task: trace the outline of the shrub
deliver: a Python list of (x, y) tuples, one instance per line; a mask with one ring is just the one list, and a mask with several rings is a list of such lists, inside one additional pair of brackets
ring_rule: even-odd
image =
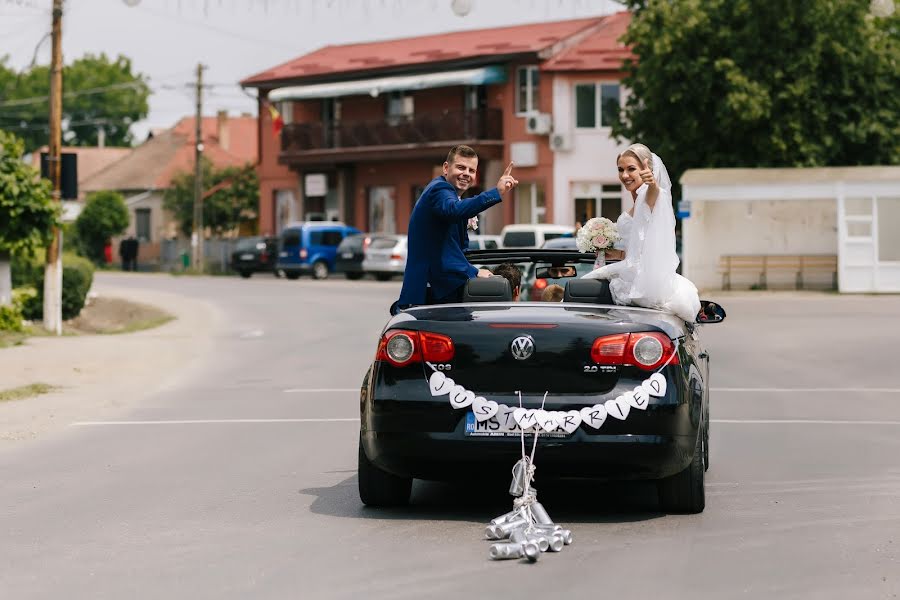
[(90, 194), (87, 198), (85, 206), (75, 222), (79, 246), (86, 256), (96, 264), (105, 264), (104, 248), (111, 238), (124, 232), (128, 228), (130, 217), (123, 196), (117, 192), (109, 191), (101, 191)]
[(33, 254), (20, 253), (12, 255), (11, 262), (12, 288), (27, 287), (37, 287), (38, 280), (43, 281), (44, 263), (44, 255), (45, 251), (43, 249)]
[(0, 306), (0, 331), (7, 331), (20, 332), (24, 330), (22, 323), (23, 316), (21, 311), (18, 306), (12, 305)]
[[(83, 307), (92, 283), (94, 268), (89, 260), (70, 253), (64, 253), (63, 261), (62, 316), (64, 320), (72, 319), (78, 315)], [(25, 318), (34, 320), (43, 319), (43, 299), (44, 273), (42, 267), (39, 274), (39, 280), (34, 283), (35, 295), (27, 299), (23, 304), (22, 312)]]

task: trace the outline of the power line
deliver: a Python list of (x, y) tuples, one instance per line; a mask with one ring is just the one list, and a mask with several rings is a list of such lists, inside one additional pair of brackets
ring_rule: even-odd
[[(63, 93), (63, 97), (72, 97), (86, 95), (97, 94), (116, 89), (137, 89), (143, 86), (149, 87), (144, 81), (136, 81), (134, 82), (126, 82), (88, 89)], [(0, 102), (0, 107), (19, 106), (34, 104), (38, 104), (49, 100), (49, 95), (34, 97)]]

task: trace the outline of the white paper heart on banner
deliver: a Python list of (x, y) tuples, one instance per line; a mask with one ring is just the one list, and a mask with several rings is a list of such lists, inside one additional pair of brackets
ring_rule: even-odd
[(452, 388), (449, 398), (452, 406), (457, 409), (468, 407), (473, 403), (475, 396), (474, 392), (467, 390), (462, 386), (457, 385)]
[(536, 410), (532, 409), (518, 408), (513, 413), (515, 421), (523, 430), (527, 430), (537, 425)]
[(542, 409), (535, 410), (535, 416), (538, 426), (545, 431), (549, 432), (555, 430), (557, 426), (556, 422), (551, 413)]
[(605, 406), (609, 416), (621, 420), (625, 420), (630, 412), (630, 405), (624, 395), (612, 400), (606, 401)]
[(556, 423), (558, 429), (562, 429), (562, 426), (566, 413), (562, 411), (550, 411), (550, 415)]
[(631, 407), (641, 410), (646, 410), (649, 402), (649, 393), (642, 385), (634, 388), (633, 392), (627, 395), (627, 400)]
[(513, 414), (515, 410), (515, 407), (511, 407), (503, 404), (500, 404), (497, 412), (496, 419), (499, 422), (501, 431), (511, 431), (517, 427)]
[(651, 377), (644, 381), (642, 385), (648, 392), (651, 395), (657, 397), (661, 397), (665, 395), (667, 387), (666, 379), (661, 373), (654, 373)]
[(570, 434), (574, 432), (582, 422), (582, 418), (579, 411), (571, 410), (563, 413), (563, 420), (561, 424), (561, 428)]
[(497, 402), (491, 400), (487, 400), (483, 397), (477, 395), (472, 402), (472, 409), (477, 421), (481, 422), (489, 419), (497, 414), (499, 410), (499, 406)]
[(597, 404), (590, 407), (585, 407), (581, 409), (580, 413), (583, 423), (595, 429), (599, 429), (603, 424), (607, 417), (607, 411), (605, 405), (601, 404)]
[(436, 371), (429, 377), (429, 385), (432, 396), (438, 396), (448, 394), (455, 384), (454, 380), (446, 377), (443, 373)]

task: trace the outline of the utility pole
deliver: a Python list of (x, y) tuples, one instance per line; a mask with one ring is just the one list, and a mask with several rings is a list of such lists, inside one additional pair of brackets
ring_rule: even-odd
[(202, 134), (202, 78), (204, 66), (198, 63), (197, 68), (196, 93), (195, 138), (195, 170), (192, 243), (194, 251), (193, 262), (194, 268), (202, 272), (204, 267), (203, 204), (203, 187), (201, 162), (203, 149)]
[[(51, 37), (52, 41), (52, 51), (50, 75), (50, 93), (48, 159), (48, 167), (53, 197), (56, 201), (61, 202), (61, 149), (62, 87), (62, 56), (61, 39), (63, 0), (53, 0)], [(52, 239), (46, 253), (43, 310), (43, 322), (45, 329), (58, 335), (62, 334), (62, 251), (62, 230), (57, 227), (52, 231)]]

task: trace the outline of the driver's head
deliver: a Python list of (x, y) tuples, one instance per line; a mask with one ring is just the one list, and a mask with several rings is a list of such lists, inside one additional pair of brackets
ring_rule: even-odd
[(518, 301), (521, 283), (521, 272), (515, 264), (511, 263), (502, 263), (496, 267), (493, 271), (494, 274), (504, 277), (509, 281), (512, 292), (512, 297), (513, 301)]

